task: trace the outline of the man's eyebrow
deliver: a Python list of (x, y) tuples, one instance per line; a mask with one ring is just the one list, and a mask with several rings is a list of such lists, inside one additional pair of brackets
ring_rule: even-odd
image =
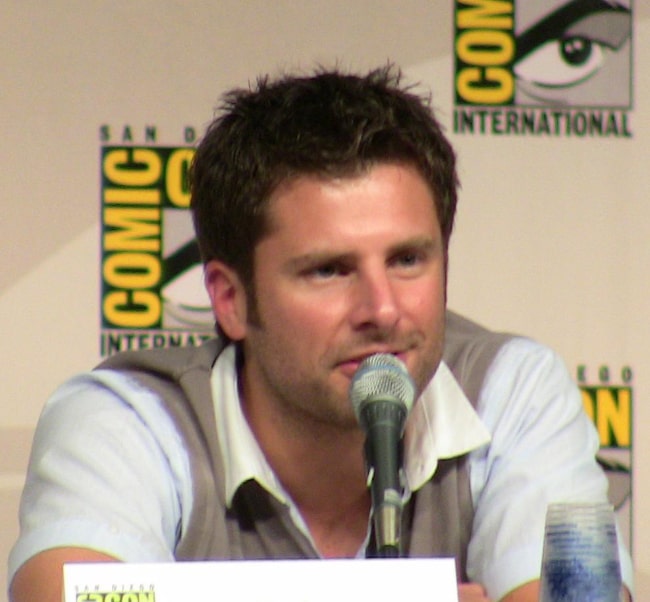
[[(333, 249), (311, 251), (291, 258), (285, 264), (287, 269), (298, 271), (322, 264), (327, 263), (351, 263), (355, 261), (357, 254), (351, 251)], [(441, 242), (429, 236), (419, 236), (399, 242), (387, 248), (387, 257), (411, 251), (421, 251), (428, 252), (436, 250), (441, 244)]]
[(339, 251), (334, 249), (319, 251), (312, 251), (291, 258), (286, 262), (285, 266), (288, 271), (299, 271), (327, 263), (345, 263), (353, 261), (355, 255), (349, 252)]
[(393, 255), (410, 251), (421, 251), (428, 252), (436, 250), (441, 245), (440, 241), (429, 236), (419, 236), (397, 243), (389, 248), (389, 255)]
[[(631, 13), (629, 9), (618, 3), (601, 0), (575, 0), (559, 8), (528, 29), (517, 36), (515, 62), (519, 61), (547, 41), (562, 38), (571, 27), (579, 21), (589, 17), (617, 15), (618, 27), (613, 28), (606, 38), (600, 39), (604, 36), (595, 36), (602, 42), (617, 48), (628, 37), (631, 29)], [(598, 27), (597, 32), (603, 34), (603, 27)]]

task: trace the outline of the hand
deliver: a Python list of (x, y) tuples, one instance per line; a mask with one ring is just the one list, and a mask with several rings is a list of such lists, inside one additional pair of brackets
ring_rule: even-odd
[(462, 583), (458, 585), (459, 602), (489, 602), (489, 599), (483, 586), (477, 583)]

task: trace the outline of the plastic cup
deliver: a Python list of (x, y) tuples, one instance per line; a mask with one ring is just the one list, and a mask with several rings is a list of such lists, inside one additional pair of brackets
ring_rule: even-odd
[(613, 507), (606, 503), (593, 504), (581, 503), (550, 504), (547, 511), (542, 566), (540, 602), (620, 602), (622, 587), (616, 528)]

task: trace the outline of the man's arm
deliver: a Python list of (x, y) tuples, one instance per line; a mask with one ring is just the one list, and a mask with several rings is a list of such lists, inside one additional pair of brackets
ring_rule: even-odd
[[(535, 592), (532, 579), (538, 579), (541, 566), (546, 508), (551, 501), (607, 501), (607, 480), (594, 458), (599, 445), (597, 433), (584, 412), (579, 391), (559, 356), (544, 347), (526, 339), (514, 339), (502, 348), (484, 384), (481, 401), (477, 409), (494, 438), (485, 455), (475, 454), (471, 472), (475, 476), (473, 498), (479, 500), (475, 515), (473, 538), (475, 545), (470, 544), (468, 563), (474, 562), (470, 574), (473, 579), (490, 585), (507, 601), (528, 600), (524, 595)], [(621, 563), (625, 582), (631, 583), (629, 555), (621, 544)]]
[(539, 598), (540, 584), (539, 579), (525, 584), (511, 591), (503, 598), (501, 602), (537, 602)]
[(9, 559), (12, 600), (22, 602), (61, 601), (62, 566), (64, 562), (94, 562), (111, 560), (116, 556), (128, 561), (165, 561), (173, 559), (173, 547), (181, 517), (181, 506), (191, 507), (191, 482), (188, 464), (180, 447), (175, 445), (175, 430), (170, 418), (153, 412), (159, 407), (158, 399), (135, 389), (134, 400), (125, 401), (124, 392), (128, 393), (128, 381), (113, 373), (102, 373), (77, 377), (59, 389), (42, 414), (37, 429), (20, 510), (21, 533)]
[(116, 562), (115, 558), (93, 550), (78, 548), (63, 547), (48, 550), (40, 553), (28, 560), (17, 572), (12, 582), (9, 592), (11, 602), (61, 602), (63, 589), (63, 564), (69, 562)]

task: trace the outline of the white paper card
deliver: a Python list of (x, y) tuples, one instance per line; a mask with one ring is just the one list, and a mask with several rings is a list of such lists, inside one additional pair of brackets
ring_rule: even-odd
[(439, 559), (314, 560), (226, 561), (133, 564), (117, 563), (70, 564), (64, 566), (65, 602), (192, 602), (200, 600), (215, 600), (219, 602), (326, 602), (346, 600), (371, 600), (375, 602), (390, 602), (425, 599), (441, 602), (458, 602), (454, 559)]

